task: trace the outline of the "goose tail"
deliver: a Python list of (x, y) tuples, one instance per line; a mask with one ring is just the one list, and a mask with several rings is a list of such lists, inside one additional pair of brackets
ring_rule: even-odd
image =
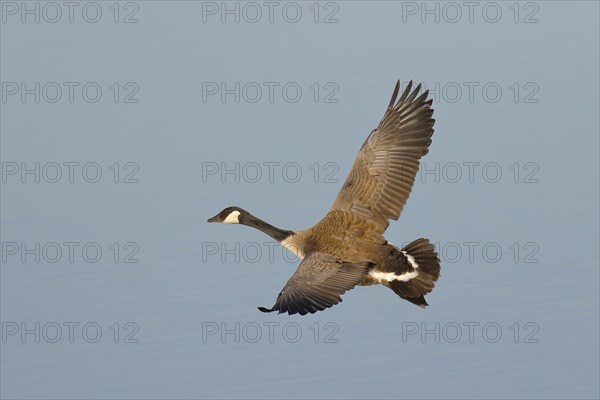
[(428, 305), (424, 296), (433, 290), (440, 275), (440, 261), (434, 245), (428, 239), (420, 238), (410, 243), (402, 249), (402, 253), (406, 255), (416, 274), (410, 279), (405, 281), (399, 280), (394, 280), (388, 283), (389, 287), (402, 298), (423, 308)]

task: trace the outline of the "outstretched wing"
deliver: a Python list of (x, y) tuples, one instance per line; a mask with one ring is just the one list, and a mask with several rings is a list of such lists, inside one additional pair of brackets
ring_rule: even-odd
[(388, 108), (378, 127), (368, 136), (360, 150), (347, 179), (332, 206), (331, 211), (340, 210), (349, 211), (376, 222), (385, 230), (389, 224), (389, 219), (398, 219), (410, 194), (419, 166), (420, 158), (428, 152), (434, 126), (432, 100), (427, 100), (428, 91), (417, 97), (421, 84), (411, 93), (412, 80), (396, 103), (400, 85), (398, 81)]
[(344, 262), (330, 255), (322, 253), (309, 253), (303, 260), (297, 270), (279, 294), (275, 304), (271, 309), (259, 307), (259, 311), (268, 312), (277, 311), (281, 313), (287, 312), (291, 315), (298, 313), (302, 315), (323, 310), (337, 304), (342, 301), (340, 295), (360, 283), (368, 272), (370, 267), (369, 263), (358, 264)]

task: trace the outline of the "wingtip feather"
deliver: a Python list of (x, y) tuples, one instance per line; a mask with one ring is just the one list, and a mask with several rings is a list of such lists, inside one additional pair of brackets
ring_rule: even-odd
[(400, 103), (401, 102), (405, 101), (409, 94), (412, 88), (413, 82), (411, 79), (408, 84), (398, 102)]
[(398, 80), (396, 85), (392, 96), (390, 102), (388, 106), (388, 108), (392, 108), (394, 106), (395, 102), (396, 99), (399, 92), (400, 86), (400, 80)]

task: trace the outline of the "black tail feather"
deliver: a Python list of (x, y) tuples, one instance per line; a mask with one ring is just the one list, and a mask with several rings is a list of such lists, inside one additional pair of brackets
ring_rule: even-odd
[(421, 238), (412, 242), (402, 249), (402, 251), (413, 257), (414, 261), (417, 265), (419, 274), (414, 278), (407, 281), (395, 281), (389, 282), (389, 287), (402, 298), (423, 308), (428, 305), (424, 297), (428, 293), (432, 291), (440, 275), (440, 262), (434, 246), (428, 239)]

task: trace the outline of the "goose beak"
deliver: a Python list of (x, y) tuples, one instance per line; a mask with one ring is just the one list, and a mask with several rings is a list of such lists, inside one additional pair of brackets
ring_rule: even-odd
[(207, 222), (218, 222), (218, 216), (218, 215), (211, 218), (208, 219)]

